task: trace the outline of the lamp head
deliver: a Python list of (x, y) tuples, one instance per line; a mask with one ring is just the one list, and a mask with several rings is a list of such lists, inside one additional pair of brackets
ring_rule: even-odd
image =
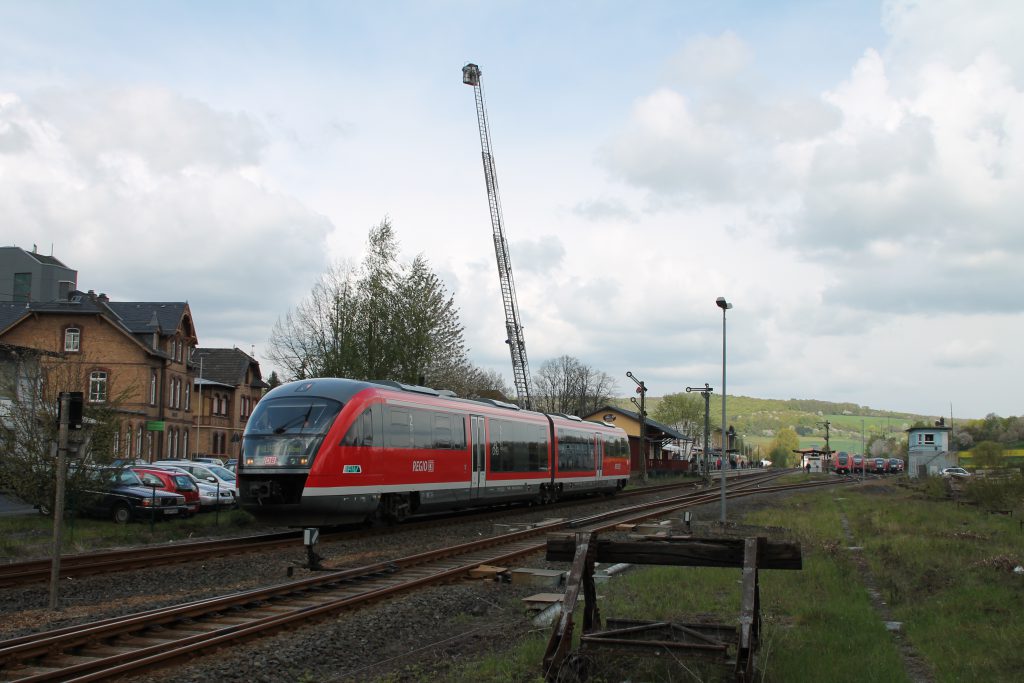
[(716, 300), (716, 305), (724, 310), (732, 308), (732, 304), (726, 301), (725, 297), (718, 297)]

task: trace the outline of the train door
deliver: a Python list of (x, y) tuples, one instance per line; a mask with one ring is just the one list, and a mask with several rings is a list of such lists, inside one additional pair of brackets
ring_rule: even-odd
[(593, 437), (596, 456), (596, 477), (598, 481), (602, 478), (604, 457), (604, 441), (601, 435), (594, 435)]
[(472, 415), (471, 420), (472, 451), (471, 494), (471, 498), (477, 498), (482, 496), (486, 477), (486, 443), (485, 420), (484, 416)]

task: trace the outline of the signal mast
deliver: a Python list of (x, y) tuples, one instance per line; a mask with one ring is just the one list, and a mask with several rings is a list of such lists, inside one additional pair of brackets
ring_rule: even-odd
[(506, 318), (507, 343), (510, 349), (515, 383), (519, 404), (528, 410), (531, 406), (529, 379), (529, 370), (522, 325), (517, 303), (508, 245), (505, 236), (495, 167), (491, 147), (491, 141), (480, 78), (481, 72), (478, 66), (470, 63), (463, 67), (463, 83), (473, 87), (475, 98), (485, 179), (490, 211), (497, 265)]

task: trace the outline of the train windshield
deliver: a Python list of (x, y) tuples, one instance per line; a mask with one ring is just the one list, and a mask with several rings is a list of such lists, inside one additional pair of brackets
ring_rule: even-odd
[(243, 443), (244, 466), (257, 467), (309, 467), (324, 438), (342, 407), (342, 403), (329, 399), (314, 397), (284, 397), (258, 402), (248, 422)]

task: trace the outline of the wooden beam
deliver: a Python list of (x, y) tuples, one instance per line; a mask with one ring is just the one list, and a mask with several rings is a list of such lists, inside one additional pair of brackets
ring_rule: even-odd
[[(613, 541), (605, 539), (590, 540), (590, 550), (596, 562), (611, 563), (650, 564), (677, 566), (700, 566), (734, 568), (744, 568), (745, 539), (723, 538), (712, 539), (668, 538), (663, 539), (640, 541)], [(756, 566), (760, 569), (774, 569), (797, 570), (803, 569), (800, 543), (765, 540), (757, 545), (759, 549)], [(575, 539), (571, 537), (559, 536), (548, 538), (546, 557), (548, 561), (572, 562), (576, 554)]]

